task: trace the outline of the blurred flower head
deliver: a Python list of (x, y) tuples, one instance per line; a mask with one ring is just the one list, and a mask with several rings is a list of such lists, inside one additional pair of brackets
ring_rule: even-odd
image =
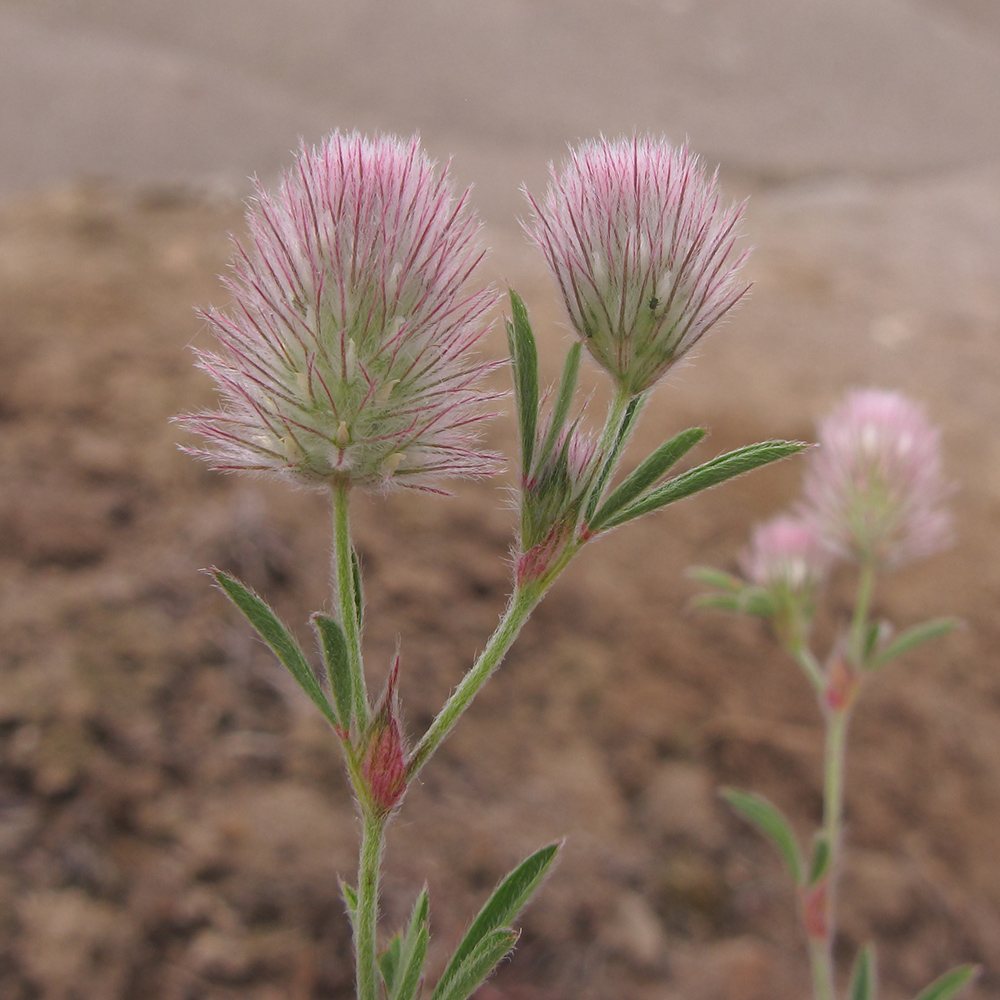
[(757, 526), (752, 535), (750, 545), (740, 558), (741, 569), (749, 581), (764, 590), (764, 606), (773, 628), (780, 641), (790, 646), (800, 645), (807, 638), (814, 613), (817, 590), (827, 575), (833, 560), (814, 524), (807, 519), (785, 514)]
[(541, 203), (526, 192), (535, 214), (526, 231), (543, 253), (560, 288), (573, 326), (595, 359), (630, 396), (649, 388), (736, 304), (749, 287), (737, 277), (747, 253), (735, 254), (742, 205), (723, 205), (715, 177), (707, 178), (701, 161), (685, 147), (675, 148), (664, 140), (645, 135), (629, 139), (588, 141), (575, 148), (559, 170), (551, 167), (551, 182)]
[(840, 556), (891, 567), (933, 554), (948, 545), (951, 535), (951, 517), (944, 504), (952, 490), (942, 474), (939, 431), (929, 421), (922, 407), (896, 392), (863, 389), (851, 393), (818, 427), (819, 448), (812, 454), (804, 485), (804, 515), (813, 518), (826, 545)]
[(480, 386), (488, 368), (471, 350), (488, 327), (487, 315), (495, 300), (493, 291), (465, 291), (465, 284), (483, 255), (478, 242), (480, 224), (467, 206), (467, 193), (456, 198), (448, 178), (413, 140), (334, 133), (318, 148), (302, 147), (295, 165), (283, 177), (273, 198), (257, 183), (257, 197), (247, 210), (249, 245), (236, 244), (233, 278), (225, 282), (234, 303), (228, 311), (211, 310), (204, 315), (221, 348), (198, 352), (199, 365), (213, 377), (224, 399), (223, 409), (185, 416), (180, 422), (206, 439), (207, 447), (191, 452), (223, 471), (273, 472), (307, 484), (343, 482), (382, 489), (394, 484), (427, 488), (442, 477), (479, 475), (496, 470), (496, 458), (478, 449), (476, 430), (489, 396)]

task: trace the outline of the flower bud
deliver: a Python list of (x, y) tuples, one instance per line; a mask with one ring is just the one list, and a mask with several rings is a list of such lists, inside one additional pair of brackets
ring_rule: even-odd
[(398, 699), (396, 695), (399, 667), (398, 654), (391, 669), (385, 690), (369, 724), (365, 737), (365, 746), (361, 770), (371, 804), (378, 812), (386, 814), (396, 808), (407, 788), (406, 771), (406, 760), (399, 721)]

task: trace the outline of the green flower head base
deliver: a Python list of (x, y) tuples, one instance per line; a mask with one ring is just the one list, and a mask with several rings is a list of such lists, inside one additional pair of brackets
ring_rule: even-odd
[(272, 472), (304, 484), (344, 483), (379, 489), (397, 485), (431, 488), (440, 478), (483, 475), (496, 470), (496, 457), (479, 449), (476, 429), (491, 394), (482, 390), (482, 378), (492, 366), (477, 359), (471, 350), (489, 326), (487, 315), (496, 299), (492, 290), (466, 291), (465, 286), (481, 258), (479, 221), (414, 140), (337, 133), (318, 148), (304, 147), (273, 198), (257, 184), (257, 197), (248, 210), (249, 247), (236, 244), (233, 278), (225, 283), (234, 303), (227, 312), (211, 310), (203, 315), (220, 345), (218, 352), (198, 351), (200, 366), (214, 378), (225, 401), (221, 410), (185, 416), (180, 422), (206, 439), (205, 449), (188, 449), (222, 471)]
[(597, 361), (629, 396), (637, 395), (649, 388), (740, 300), (749, 287), (737, 276), (747, 254), (735, 252), (742, 205), (724, 205), (714, 177), (707, 178), (701, 161), (685, 147), (674, 148), (665, 140), (646, 135), (629, 139), (589, 141), (572, 150), (569, 160), (553, 174), (545, 198), (539, 202), (526, 192), (535, 214), (526, 231), (543, 253), (561, 291), (573, 326)]

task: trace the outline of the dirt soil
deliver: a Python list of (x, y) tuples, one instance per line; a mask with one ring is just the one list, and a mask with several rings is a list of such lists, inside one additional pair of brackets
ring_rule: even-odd
[[(216, 278), (228, 256), (227, 233), (241, 226), (240, 206), (170, 190), (125, 191), (81, 186), (0, 206), (0, 995), (6, 1000), (310, 1000), (352, 996), (350, 942), (336, 876), (352, 877), (358, 830), (332, 738), (309, 703), (198, 569), (215, 563), (262, 591), (305, 640), (308, 614), (327, 603), (328, 513), (323, 497), (263, 481), (214, 474), (178, 452), (170, 415), (210, 403), (213, 391), (184, 348), (204, 332), (192, 306), (223, 300)], [(819, 819), (820, 726), (808, 687), (755, 623), (690, 610), (689, 564), (732, 566), (752, 524), (794, 497), (800, 469), (789, 461), (620, 531), (583, 554), (545, 601), (500, 672), (410, 793), (390, 838), (384, 911), (388, 923), (401, 921), (425, 878), (430, 884), (436, 968), (497, 878), (538, 845), (566, 836), (563, 860), (528, 913), (516, 957), (480, 995), (486, 1000), (789, 1000), (807, 995), (809, 981), (788, 884), (771, 849), (726, 810), (715, 790), (729, 783), (771, 795), (807, 834)], [(948, 416), (949, 472), (961, 484), (957, 549), (889, 580), (878, 596), (879, 612), (903, 625), (943, 612), (963, 615), (968, 628), (896, 665), (869, 685), (853, 728), (847, 812), (850, 851), (842, 895), (841, 969), (865, 940), (877, 942), (886, 1000), (903, 1000), (958, 961), (981, 961), (987, 971), (968, 997), (983, 1000), (1000, 992), (1000, 677), (996, 670), (999, 520), (995, 452), (966, 431), (991, 415), (995, 349), (959, 315), (933, 317), (966, 367), (947, 366), (892, 308), (848, 362), (829, 336), (791, 349), (770, 328), (781, 307), (803, 327), (850, 317), (854, 291), (885, 279), (860, 255), (848, 276), (810, 269), (822, 240), (790, 242), (783, 258), (770, 249), (801, 214), (762, 214), (754, 300), (705, 347), (703, 362), (658, 395), (632, 457), (694, 421), (713, 428), (699, 458), (769, 435), (800, 436), (867, 364), (865, 352), (896, 351), (913, 380), (926, 376), (934, 416)], [(355, 516), (368, 600), (367, 662), (377, 685), (399, 640), (403, 663), (402, 698), (410, 735), (420, 733), (495, 624), (506, 599), (512, 520), (506, 481), (462, 484), (450, 500), (405, 493), (358, 501)], [(512, 240), (498, 258), (530, 303), (551, 372), (563, 333), (553, 289), (523, 244)], [(509, 414), (491, 432), (508, 453), (514, 438)], [(835, 613), (846, 612), (850, 580), (835, 584)]]

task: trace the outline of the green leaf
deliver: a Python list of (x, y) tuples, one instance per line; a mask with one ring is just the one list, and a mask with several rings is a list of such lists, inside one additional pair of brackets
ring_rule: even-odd
[(344, 900), (352, 926), (354, 925), (358, 904), (358, 899), (356, 890), (341, 878), (339, 882), (342, 896)]
[(392, 938), (389, 944), (379, 956), (378, 961), (380, 972), (387, 991), (391, 992), (399, 965), (400, 956), (402, 945), (398, 934)]
[(496, 967), (513, 949), (518, 938), (518, 932), (505, 928), (491, 931), (478, 941), (476, 945), (463, 961), (449, 975), (450, 967), (439, 982), (430, 1000), (465, 1000), (480, 986)]
[(631, 399), (628, 403), (614, 442), (606, 456), (592, 488), (585, 512), (585, 521), (589, 524), (592, 520), (607, 483), (617, 466), (623, 449), (638, 418), (640, 411), (646, 400), (646, 394), (642, 394)]
[(739, 592), (745, 585), (744, 581), (733, 575), (712, 567), (702, 566), (689, 567), (686, 573), (688, 577), (720, 591)]
[(807, 886), (814, 886), (822, 879), (829, 869), (832, 858), (829, 841), (824, 835), (820, 834), (815, 838)]
[(922, 991), (914, 1000), (950, 1000), (973, 979), (979, 974), (979, 966), (969, 964), (958, 967), (940, 977)]
[(852, 972), (849, 989), (849, 1000), (877, 1000), (877, 979), (875, 955), (872, 945), (864, 945), (859, 952)]
[(707, 431), (702, 428), (689, 428), (662, 445), (642, 462), (637, 469), (614, 490), (589, 522), (589, 527), (596, 532), (606, 521), (652, 486), (693, 447), (703, 439)]
[(395, 988), (391, 994), (389, 1000), (413, 1000), (417, 993), (421, 983), (423, 968), (429, 941), (429, 932), (427, 926), (421, 926), (416, 932), (410, 942), (411, 950), (403, 954), (396, 981)]
[(796, 885), (801, 885), (803, 880), (803, 865), (797, 842), (789, 824), (779, 810), (763, 796), (744, 792), (728, 787), (720, 792), (721, 796), (738, 812), (769, 838), (779, 850)]
[(419, 986), (429, 940), (429, 932), (427, 926), (429, 901), (426, 885), (415, 902), (408, 927), (402, 943), (395, 981), (395, 988), (389, 988), (389, 1000), (412, 1000)]
[(886, 645), (867, 663), (868, 669), (877, 670), (904, 653), (926, 642), (947, 634), (959, 627), (962, 620), (951, 617), (947, 617), (930, 620), (907, 629)]
[(465, 936), (459, 944), (443, 974), (434, 995), (434, 1000), (441, 1000), (438, 993), (458, 971), (460, 967), (486, 938), (512, 922), (536, 889), (550, 868), (561, 845), (556, 843), (546, 846), (533, 854), (519, 865), (502, 880), (473, 922)]
[(362, 585), (362, 578), (359, 559), (356, 551), (352, 546), (351, 551), (352, 573), (353, 585), (355, 601), (355, 610), (359, 634), (363, 631), (364, 609), (364, 605)]
[(558, 439), (567, 418), (575, 390), (579, 371), (582, 346), (578, 341), (573, 343), (567, 355), (556, 399), (554, 403), (550, 425), (535, 464), (540, 469), (548, 459)]
[(353, 684), (346, 638), (340, 625), (334, 618), (317, 612), (311, 619), (318, 634), (336, 709), (343, 730), (349, 730), (352, 716), (352, 694)]
[(269, 606), (256, 594), (231, 575), (212, 567), (209, 571), (220, 587), (239, 609), (331, 724), (338, 725), (338, 719), (297, 643)]
[(521, 433), (521, 453), (523, 474), (527, 475), (531, 467), (537, 427), (539, 400), (537, 347), (523, 300), (512, 288), (510, 294), (512, 317), (506, 324), (519, 426)]
[(604, 525), (604, 529), (616, 527), (642, 515), (656, 510), (735, 477), (797, 453), (808, 447), (806, 443), (787, 441), (769, 441), (748, 446), (720, 456), (672, 479), (641, 497), (610, 518)]
[(877, 622), (870, 622), (865, 633), (862, 654), (862, 663), (868, 663), (876, 647), (880, 635), (882, 631), (882, 626)]

